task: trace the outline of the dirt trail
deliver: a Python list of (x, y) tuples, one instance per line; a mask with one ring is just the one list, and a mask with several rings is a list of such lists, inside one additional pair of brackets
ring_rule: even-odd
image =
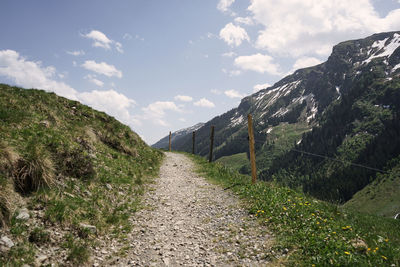
[(215, 185), (209, 183), (193, 171), (194, 165), (188, 158), (181, 154), (166, 153), (166, 158), (160, 170), (160, 175), (153, 188), (144, 197), (145, 208), (136, 213), (131, 219), (134, 226), (133, 231), (130, 235), (130, 247), (127, 258), (121, 259), (114, 258), (105, 265), (134, 266), (177, 266), (181, 265), (192, 266), (263, 266), (268, 264), (265, 253), (271, 245), (272, 239), (265, 229), (258, 224), (241, 206), (240, 201), (232, 194)]

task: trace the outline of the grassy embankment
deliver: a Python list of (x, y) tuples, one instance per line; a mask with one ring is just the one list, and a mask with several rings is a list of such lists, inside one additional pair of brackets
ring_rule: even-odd
[[(20, 265), (33, 263), (40, 247), (58, 246), (67, 254), (59, 256), (71, 264), (81, 264), (89, 260), (92, 249), (98, 245), (97, 240), (106, 235), (112, 239), (117, 238), (122, 242), (132, 227), (127, 218), (139, 208), (140, 198), (144, 191), (146, 185), (157, 172), (163, 154), (149, 147), (128, 127), (102, 112), (96, 111), (82, 104), (43, 91), (23, 89), (0, 84), (0, 233), (9, 237), (15, 244), (12, 248), (0, 255), (0, 265)], [(17, 219), (22, 208), (28, 208), (30, 219)], [(82, 223), (96, 227), (86, 228)]]
[(252, 185), (248, 176), (241, 175), (217, 163), (210, 164), (202, 158), (195, 156), (191, 156), (198, 166), (198, 172), (210, 180), (225, 187), (229, 187), (246, 202), (250, 213), (258, 217), (260, 222), (267, 225), (276, 237), (276, 243), (270, 255), (272, 261), (284, 250), (289, 249), (289, 255), (285, 262), (289, 265), (320, 266), (326, 265), (347, 266), (387, 266), (400, 264), (400, 232), (399, 221), (392, 219), (352, 212), (335, 205), (314, 199), (291, 189), (278, 186), (272, 183), (260, 182)]

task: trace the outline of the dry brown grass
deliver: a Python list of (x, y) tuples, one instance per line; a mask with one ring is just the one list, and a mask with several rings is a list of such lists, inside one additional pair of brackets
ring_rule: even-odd
[(28, 194), (37, 190), (44, 187), (49, 187), (54, 184), (54, 168), (53, 163), (50, 158), (46, 150), (45, 150), (39, 145), (31, 145), (28, 149), (28, 153), (25, 157), (21, 158), (17, 161), (16, 166), (13, 172), (14, 181), (16, 188), (20, 193), (24, 194)]
[(0, 142), (0, 173), (2, 173), (7, 176), (11, 174), (14, 167), (19, 158), (19, 155), (9, 146), (5, 143), (4, 142)]

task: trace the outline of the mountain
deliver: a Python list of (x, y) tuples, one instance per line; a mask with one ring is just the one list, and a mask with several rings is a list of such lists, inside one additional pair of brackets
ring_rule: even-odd
[[(34, 261), (36, 256), (45, 255), (55, 261), (69, 261), (66, 265), (81, 266), (88, 261), (93, 248), (92, 244), (98, 240), (108, 240), (113, 242), (130, 227), (127, 219), (138, 208), (140, 196), (143, 192), (147, 177), (156, 173), (163, 156), (160, 152), (147, 146), (135, 132), (112, 117), (82, 104), (41, 90), (26, 89), (0, 84), (0, 236), (0, 266), (42, 265)], [(5, 247), (3, 240), (8, 240)]]
[[(175, 149), (175, 144), (182, 142), (182, 139), (187, 138), (190, 136), (191, 139), (192, 137), (192, 133), (200, 128), (204, 126), (204, 123), (199, 123), (195, 125), (191, 127), (190, 127), (171, 133), (171, 138), (172, 148)], [(152, 145), (153, 148), (164, 149), (168, 149), (169, 147), (169, 135), (168, 135)]]
[[(274, 179), (288, 186), (295, 187), (320, 198), (342, 203), (348, 201), (357, 192), (373, 181), (379, 173), (388, 175), (398, 162), (399, 149), (398, 116), (399, 112), (400, 32), (378, 33), (364, 39), (346, 41), (334, 46), (332, 53), (326, 62), (315, 66), (298, 70), (282, 79), (272, 86), (242, 99), (239, 106), (209, 121), (199, 128), (196, 135), (196, 143), (198, 154), (204, 156), (208, 154), (210, 125), (215, 125), (215, 158), (248, 152), (247, 133), (247, 114), (252, 113), (254, 121), (258, 169), (260, 178), (266, 180)], [(191, 152), (191, 138), (183, 137), (172, 145), (179, 150)], [(248, 167), (244, 166), (241, 172), (248, 172)]]

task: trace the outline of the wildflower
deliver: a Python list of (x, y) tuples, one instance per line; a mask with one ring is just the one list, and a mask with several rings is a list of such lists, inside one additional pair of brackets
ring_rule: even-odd
[(385, 239), (385, 242), (388, 242), (389, 240), (390, 239)]
[(370, 249), (368, 246), (367, 251), (371, 251), (371, 247)]
[(282, 207), (284, 208), (282, 209), (286, 211), (288, 209), (286, 207)]
[(310, 215), (315, 216), (315, 214), (313, 213)]
[(317, 225), (321, 223), (319, 222), (318, 220), (316, 223)]
[(334, 234), (336, 234), (336, 232), (331, 232)]
[(291, 202), (290, 198), (289, 200), (288, 198), (288, 202)]
[(387, 260), (387, 257), (386, 257), (382, 255), (381, 257), (385, 260)]
[(343, 252), (347, 255), (350, 255), (350, 252), (347, 251)]

